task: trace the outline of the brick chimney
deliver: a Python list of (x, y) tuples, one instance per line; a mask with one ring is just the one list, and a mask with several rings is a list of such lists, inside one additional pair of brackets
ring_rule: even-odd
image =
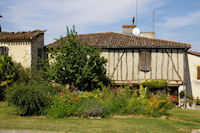
[(134, 24), (135, 18), (136, 17), (133, 17), (132, 22), (132, 24), (130, 25), (122, 25), (122, 33), (125, 34), (131, 34), (132, 36), (132, 31), (134, 27), (135, 29), (136, 25)]

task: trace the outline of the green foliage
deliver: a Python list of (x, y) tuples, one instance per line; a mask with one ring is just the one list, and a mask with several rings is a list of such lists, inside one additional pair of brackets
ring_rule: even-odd
[(99, 87), (103, 84), (106, 84), (107, 82), (105, 65), (107, 61), (102, 57), (100, 57), (100, 49), (99, 49), (92, 47), (85, 43), (80, 43), (76, 38), (77, 34), (74, 29), (70, 31), (67, 27), (67, 37), (63, 38), (61, 37), (58, 41), (60, 42), (60, 46), (59, 48), (55, 48), (55, 47), (49, 49), (51, 57), (50, 61), (51, 63), (47, 63), (43, 65), (43, 69), (42, 74), (43, 78), (49, 81), (53, 80), (58, 83), (63, 84), (74, 83), (75, 86), (80, 90), (92, 90)]
[(73, 102), (68, 100), (67, 101), (63, 101), (63, 98), (61, 97), (54, 97), (53, 102), (50, 108), (48, 110), (47, 108), (47, 113), (50, 117), (55, 118), (62, 118), (66, 117), (75, 116), (77, 115), (77, 108), (79, 105), (78, 100), (77, 102)]
[(191, 95), (193, 94), (190, 94), (186, 97), (190, 100), (193, 100), (195, 98)]
[(146, 94), (145, 90), (143, 86), (144, 85), (140, 85), (140, 91), (139, 89), (140, 98), (143, 99), (145, 98)]
[(72, 88), (72, 86), (70, 89), (68, 85), (65, 86), (59, 85), (54, 84), (54, 87), (56, 91), (57, 89), (57, 93), (54, 97), (52, 105), (46, 111), (49, 116), (53, 118), (61, 118), (73, 116), (77, 116), (77, 109), (80, 105), (80, 103), (81, 97), (79, 97), (77, 96), (81, 94), (81, 92), (77, 90)]
[(1, 55), (0, 58), (0, 100), (3, 100), (5, 95), (5, 90), (7, 86), (13, 82), (16, 78), (16, 67), (13, 62), (12, 63), (11, 57), (5, 55)]
[(27, 83), (15, 84), (8, 90), (7, 95), (7, 99), (9, 103), (14, 105), (19, 109), (19, 113), (22, 115), (27, 115), (25, 116), (34, 115), (40, 115), (44, 109), (50, 105), (52, 96), (53, 94), (53, 87), (41, 84), (37, 84), (39, 83), (32, 81), (34, 82)]
[(160, 96), (156, 95), (150, 99), (145, 98), (141, 98), (133, 97), (129, 100), (126, 113), (131, 114), (138, 114), (147, 115), (155, 117), (159, 117), (165, 115), (169, 115), (168, 110), (172, 109), (172, 105), (169, 103), (171, 102), (166, 99), (166, 96), (163, 100)]
[(104, 111), (103, 104), (98, 100), (94, 98), (90, 98), (88, 99), (84, 98), (81, 102), (80, 106), (78, 110), (79, 117), (80, 116), (81, 116), (85, 118), (94, 117), (103, 117), (105, 116)]
[(182, 90), (180, 93), (180, 98), (184, 98), (185, 92)]
[(158, 89), (167, 88), (167, 82), (164, 80), (153, 80), (149, 81), (146, 81), (140, 84), (143, 85), (143, 86), (148, 88), (151, 89)]
[(195, 100), (196, 100), (196, 105), (200, 105), (200, 100), (198, 96)]
[(6, 86), (7, 84), (12, 83), (16, 76), (16, 72), (15, 74), (16, 68), (14, 64), (11, 59), (11, 57), (5, 55), (1, 55), (0, 58), (0, 87), (2, 86)]

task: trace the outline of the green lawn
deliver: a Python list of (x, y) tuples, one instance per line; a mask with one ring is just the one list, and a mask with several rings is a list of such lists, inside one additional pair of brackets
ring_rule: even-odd
[(114, 118), (98, 119), (100, 120), (94, 119), (81, 119), (77, 118), (55, 119), (50, 119), (42, 117), (20, 117), (13, 114), (15, 111), (13, 107), (8, 107), (6, 102), (0, 102), (0, 129), (18, 129), (41, 130), (53, 131), (76, 132), (91, 132), (91, 133), (95, 132), (99, 133), (106, 132), (104, 133), (119, 132), (143, 132), (164, 133), (168, 132), (172, 133), (183, 132), (191, 132), (192, 129), (200, 129), (200, 111), (183, 110), (179, 109), (175, 109), (171, 111), (171, 117), (168, 119), (163, 119), (144, 117), (132, 116), (128, 118)]

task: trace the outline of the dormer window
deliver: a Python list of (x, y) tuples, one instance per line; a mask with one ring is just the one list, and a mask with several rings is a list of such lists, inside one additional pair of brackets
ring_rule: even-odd
[(3, 47), (5, 46), (1, 47), (0, 48), (0, 56), (3, 55), (7, 55), (8, 57), (8, 51), (9, 51), (8, 47)]
[(145, 72), (147, 72), (151, 70), (151, 51), (147, 50), (141, 50), (139, 53), (139, 70)]

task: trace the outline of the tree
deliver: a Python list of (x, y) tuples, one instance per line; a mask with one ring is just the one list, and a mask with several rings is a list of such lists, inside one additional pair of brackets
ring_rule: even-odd
[(15, 74), (16, 68), (13, 62), (12, 61), (11, 57), (5, 55), (1, 55), (0, 58), (0, 86), (4, 86), (12, 82), (13, 82), (13, 81), (16, 76), (16, 72)]
[(101, 84), (101, 85), (107, 83), (106, 71), (105, 66), (107, 61), (104, 57), (100, 57), (100, 49), (98, 49), (88, 45), (87, 43), (82, 43), (77, 40), (77, 31), (76, 33), (74, 26), (73, 29), (69, 31), (68, 27), (67, 30), (67, 35), (65, 38), (61, 37), (58, 41), (60, 42), (60, 47), (58, 48), (55, 47), (49, 48), (49, 52), (51, 56), (51, 57), (48, 61), (48, 63), (43, 64), (43, 68), (41, 72), (43, 78), (48, 81), (54, 81), (61, 84), (72, 84), (72, 82), (74, 86), (78, 87), (79, 90), (92, 90), (96, 88)]
[(16, 68), (13, 62), (12, 61), (11, 57), (5, 55), (1, 55), (0, 58), (0, 100), (3, 100), (5, 95), (5, 90), (8, 84), (12, 83), (16, 77)]

